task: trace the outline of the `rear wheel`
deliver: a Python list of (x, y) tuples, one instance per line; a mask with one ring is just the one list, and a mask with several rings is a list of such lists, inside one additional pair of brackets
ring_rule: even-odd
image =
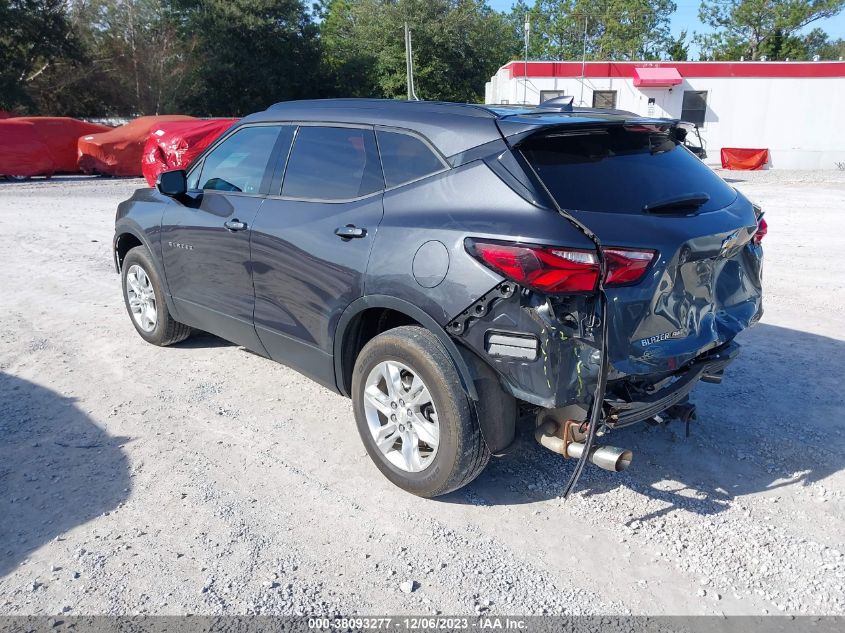
[(165, 299), (162, 285), (147, 249), (141, 245), (129, 250), (125, 257), (122, 266), (122, 282), (125, 305), (136, 331), (148, 342), (160, 346), (165, 346), (184, 340), (190, 336), (191, 328), (174, 320), (169, 313)]
[(362, 350), (357, 359), (353, 373), (352, 396), (357, 426), (368, 453), (382, 473), (397, 486), (422, 497), (432, 497), (446, 493), (466, 485), (478, 476), (489, 460), (490, 455), (467, 397), (460, 385), (458, 373), (450, 357), (435, 335), (422, 327), (404, 326), (386, 332), (372, 339)]

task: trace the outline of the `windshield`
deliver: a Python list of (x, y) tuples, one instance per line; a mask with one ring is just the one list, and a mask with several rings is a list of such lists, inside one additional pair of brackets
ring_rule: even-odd
[(703, 204), (696, 204), (689, 210), (703, 212), (722, 208), (731, 204), (736, 197), (735, 191), (695, 156), (671, 139), (668, 132), (651, 126), (626, 127), (615, 126), (583, 130), (560, 130), (527, 139), (519, 148), (563, 209), (623, 213), (641, 213), (645, 207), (654, 207), (668, 200), (691, 198), (705, 194), (710, 198)]

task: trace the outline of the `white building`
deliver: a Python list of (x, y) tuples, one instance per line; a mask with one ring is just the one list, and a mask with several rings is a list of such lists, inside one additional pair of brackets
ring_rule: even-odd
[(770, 168), (832, 169), (845, 162), (845, 62), (588, 62), (582, 66), (580, 62), (512, 61), (499, 69), (485, 87), (485, 101), (489, 104), (536, 104), (556, 96), (573, 96), (575, 106), (616, 108), (648, 116), (678, 118), (698, 124), (708, 155), (707, 163), (719, 163), (721, 148), (767, 148), (770, 153)]

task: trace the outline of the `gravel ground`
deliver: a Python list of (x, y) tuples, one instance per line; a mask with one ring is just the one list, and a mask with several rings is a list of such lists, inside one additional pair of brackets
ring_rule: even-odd
[(613, 444), (634, 449), (634, 465), (619, 476), (588, 468), (577, 493), (565, 503), (558, 497), (573, 465), (535, 445), (525, 424), (511, 454), (495, 460), (473, 485), (438, 500), (419, 500), (391, 486), (372, 465), (356, 434), (350, 403), (286, 368), (207, 335), (164, 350), (146, 344), (136, 335), (125, 312), (110, 254), (114, 209), (142, 181), (74, 178), (0, 184), (0, 263), (3, 269), (0, 309), (6, 325), (0, 332), (0, 614), (348, 614), (473, 613), (510, 614), (845, 614), (845, 487), (842, 377), (845, 373), (845, 173), (771, 171), (722, 173), (766, 209), (770, 230), (766, 243), (766, 314), (761, 324), (740, 336), (745, 349), (720, 385), (700, 384), (692, 396), (700, 412), (689, 439), (680, 425), (663, 428), (636, 427), (613, 434)]

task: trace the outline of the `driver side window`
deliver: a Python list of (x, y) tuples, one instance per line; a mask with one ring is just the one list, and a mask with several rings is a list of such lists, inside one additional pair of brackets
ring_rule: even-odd
[(266, 191), (265, 180), (269, 180), (270, 174), (268, 164), (280, 130), (280, 126), (258, 126), (243, 128), (229, 137), (205, 157), (199, 181), (201, 189), (228, 192), (258, 194)]

